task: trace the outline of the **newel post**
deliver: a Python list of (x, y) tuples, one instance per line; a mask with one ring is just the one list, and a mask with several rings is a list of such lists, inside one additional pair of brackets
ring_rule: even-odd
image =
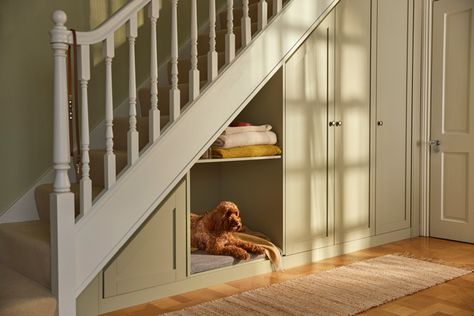
[(53, 111), (54, 115), (53, 122), (53, 152), (54, 178), (53, 192), (50, 196), (51, 240), (51, 274), (52, 290), (57, 299), (58, 305), (58, 315), (75, 315), (76, 311), (75, 278), (75, 252), (74, 229), (75, 222), (74, 211), (74, 195), (70, 190), (70, 184), (68, 173), (70, 166), (70, 154), (67, 94), (67, 82), (66, 57), (68, 46), (68, 38), (69, 32), (65, 26), (67, 19), (65, 12), (61, 11), (55, 11), (52, 16), (54, 26), (50, 33), (50, 41), (53, 53), (54, 80), (53, 95)]

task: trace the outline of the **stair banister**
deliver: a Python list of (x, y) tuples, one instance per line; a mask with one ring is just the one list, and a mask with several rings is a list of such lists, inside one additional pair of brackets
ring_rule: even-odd
[(104, 46), (105, 70), (106, 74), (105, 79), (105, 127), (106, 127), (105, 134), (105, 141), (106, 151), (104, 157), (104, 177), (105, 189), (109, 189), (116, 183), (116, 157), (113, 148), (113, 95), (112, 72), (112, 61), (115, 55), (114, 40), (114, 33), (111, 33), (105, 40), (103, 44)]
[(197, 47), (198, 43), (198, 37), (197, 6), (197, 0), (191, 0), (191, 68), (189, 72), (189, 98), (192, 102), (197, 98), (200, 92), (200, 75), (198, 67), (198, 51)]
[(242, 0), (243, 11), (243, 15), (241, 19), (241, 30), (242, 42), (242, 46), (246, 46), (250, 43), (251, 39), (251, 20), (249, 16), (249, 0)]
[(66, 58), (68, 47), (68, 36), (69, 32), (65, 26), (67, 15), (62, 11), (55, 11), (52, 16), (54, 26), (50, 33), (50, 41), (53, 52), (54, 82), (53, 99), (54, 114), (53, 127), (53, 154), (54, 176), (53, 192), (50, 196), (51, 211), (50, 215), (51, 229), (51, 262), (52, 290), (57, 299), (59, 315), (74, 315), (76, 307), (75, 282), (76, 271), (75, 266), (75, 238), (74, 195), (70, 191), (70, 184), (68, 173), (70, 166), (70, 151), (68, 115)]
[(233, 29), (233, 0), (227, 0), (227, 32), (225, 38), (225, 60), (226, 64), (229, 64), (235, 57), (235, 35)]
[(160, 134), (160, 112), (158, 108), (158, 72), (157, 49), (157, 21), (159, 17), (159, 13), (161, 4), (161, 0), (152, 0), (148, 9), (148, 13), (150, 20), (151, 27), (150, 66), (150, 99), (149, 122), (149, 136), (150, 142), (156, 141)]
[(135, 40), (138, 34), (137, 29), (137, 15), (133, 13), (127, 25), (127, 36), (129, 44), (129, 130), (127, 134), (127, 150), (128, 164), (133, 165), (138, 160), (139, 154), (139, 136), (136, 125), (137, 124), (136, 115), (136, 92), (137, 88), (136, 87), (135, 44)]
[(218, 55), (216, 51), (216, 11), (215, 0), (209, 0), (209, 41), (208, 64), (208, 83), (212, 82), (217, 76), (218, 72)]
[(282, 8), (282, 0), (273, 0), (273, 16), (274, 16), (280, 12)]
[[(77, 42), (79, 45), (86, 44), (90, 45), (102, 42), (111, 34), (115, 33), (118, 29), (126, 24), (129, 20), (131, 15), (136, 14), (141, 10), (148, 4), (154, 0), (133, 0), (129, 2), (116, 12), (108, 19), (103, 23), (93, 30), (85, 32), (77, 32)], [(72, 45), (72, 35), (69, 31), (68, 38), (68, 43)]]
[(258, 30), (260, 31), (267, 25), (268, 11), (268, 6), (266, 0), (260, 0), (258, 4)]
[(180, 114), (180, 91), (178, 87), (178, 37), (177, 10), (178, 0), (171, 0), (171, 84), (172, 86), (170, 92), (170, 118), (172, 122), (176, 121)]
[(81, 45), (79, 51), (79, 77), (81, 88), (81, 135), (81, 169), (80, 190), (81, 194), (80, 199), (80, 213), (81, 217), (87, 214), (90, 210), (92, 206), (92, 182), (90, 176), (90, 167), (89, 146), (90, 142), (89, 131), (88, 97), (88, 82), (90, 79), (90, 45)]

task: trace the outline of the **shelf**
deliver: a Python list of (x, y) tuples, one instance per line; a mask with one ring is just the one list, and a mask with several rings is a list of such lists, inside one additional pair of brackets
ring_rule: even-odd
[(231, 158), (222, 158), (204, 159), (200, 159), (195, 163), (220, 163), (227, 162), (244, 161), (265, 160), (277, 159), (281, 159), (281, 155), (276, 155), (274, 156), (269, 156), (251, 157)]

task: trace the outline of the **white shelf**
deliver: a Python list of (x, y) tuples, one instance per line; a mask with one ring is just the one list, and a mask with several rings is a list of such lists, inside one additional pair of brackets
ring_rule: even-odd
[(204, 159), (200, 159), (195, 163), (218, 163), (227, 162), (244, 161), (265, 160), (277, 159), (281, 159), (281, 155), (275, 155), (273, 156), (268, 156), (250, 157), (230, 158), (222, 158)]

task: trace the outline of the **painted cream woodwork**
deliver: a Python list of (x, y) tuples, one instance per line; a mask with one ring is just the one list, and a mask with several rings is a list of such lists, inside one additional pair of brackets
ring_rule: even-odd
[(334, 243), (334, 212), (332, 200), (327, 197), (333, 191), (329, 189), (333, 184), (333, 168), (327, 164), (333, 158), (328, 146), (333, 141), (329, 139), (329, 111), (334, 109), (333, 86), (334, 52), (334, 11), (322, 22), (288, 61), (285, 68), (286, 107), (285, 114), (286, 123), (284, 157), (285, 155), (285, 228), (286, 254), (291, 254), (327, 246)]
[[(315, 1), (293, 0), (288, 2), (285, 9), (244, 49), (240, 51), (238, 56), (196, 100), (193, 106), (188, 106), (176, 122), (172, 123), (158, 139), (141, 154), (138, 162), (119, 175), (118, 182), (111, 189), (106, 191), (94, 202), (90, 214), (77, 222), (74, 232), (76, 260), (76, 296), (80, 293), (113, 257), (180, 180), (181, 180), (212, 142), (249, 102), (280, 67), (283, 59), (294, 51), (332, 8), (337, 4), (337, 0), (321, 0)], [(295, 23), (294, 17), (301, 12), (306, 13), (297, 20), (298, 27), (287, 28)], [(114, 218), (114, 228), (104, 235), (103, 231), (109, 226), (111, 218)], [(264, 64), (256, 56), (265, 56)]]
[(473, 60), (474, 48), (474, 1), (464, 0), (441, 0), (434, 2), (433, 16), (432, 93), (431, 139), (433, 143), (431, 150), (431, 189), (430, 212), (430, 232), (431, 236), (474, 243), (474, 95), (474, 64)]
[(376, 183), (375, 187), (376, 195), (376, 231), (379, 234), (410, 227), (409, 181), (410, 169), (410, 158), (409, 153), (411, 137), (410, 133), (411, 93), (410, 77), (412, 69), (410, 64), (411, 58), (411, 22), (410, 14), (412, 10), (413, 1), (405, 0), (378, 0), (376, 6), (376, 97), (376, 121), (372, 125), (376, 130)]
[(186, 183), (184, 180), (167, 199), (159, 206), (155, 212), (139, 231), (137, 235), (131, 238), (125, 247), (103, 271), (103, 292), (105, 298), (123, 294), (175, 281), (184, 278), (186, 273)]
[(346, 0), (340, 2), (335, 10), (336, 25), (335, 30), (335, 88), (334, 137), (334, 168), (335, 172), (334, 183), (335, 227), (335, 242), (339, 243), (373, 235), (373, 211), (369, 208), (370, 182), (370, 103), (371, 39), (371, 0)]

